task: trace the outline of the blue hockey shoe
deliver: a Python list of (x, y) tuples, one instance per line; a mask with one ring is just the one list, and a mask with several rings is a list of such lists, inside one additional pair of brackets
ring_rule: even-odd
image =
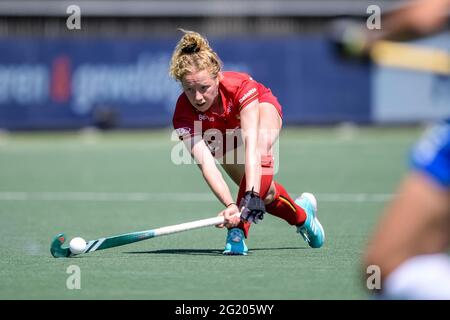
[(325, 234), (322, 226), (317, 217), (317, 202), (313, 194), (309, 193), (303, 193), (300, 197), (295, 200), (295, 203), (304, 209), (304, 210), (307, 215), (306, 221), (301, 225), (297, 225), (297, 230), (308, 244), (311, 248), (320, 248), (323, 244), (325, 240)]
[(248, 249), (244, 241), (244, 234), (242, 230), (238, 228), (233, 228), (228, 230), (228, 232), (226, 242), (225, 249), (223, 252), (224, 255), (247, 255)]

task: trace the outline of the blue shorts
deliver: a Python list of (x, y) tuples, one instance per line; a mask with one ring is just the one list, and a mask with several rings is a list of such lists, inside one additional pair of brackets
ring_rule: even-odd
[(413, 169), (424, 173), (435, 181), (439, 185), (447, 189), (450, 189), (450, 122), (443, 122), (434, 126), (430, 129), (426, 131), (422, 137), (414, 147), (411, 154), (411, 164)]

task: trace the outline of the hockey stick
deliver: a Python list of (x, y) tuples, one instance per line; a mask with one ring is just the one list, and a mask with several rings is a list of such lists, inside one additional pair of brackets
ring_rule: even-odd
[[(190, 230), (221, 224), (225, 221), (221, 215), (217, 217), (194, 221), (160, 228), (137, 232), (134, 232), (88, 241), (85, 250), (79, 254), (87, 253), (119, 246), (125, 245), (144, 240), (160, 236), (167, 235)], [(56, 236), (52, 241), (50, 251), (53, 257), (58, 258), (70, 257), (76, 255), (71, 252), (69, 247), (62, 247), (66, 239), (64, 232)]]
[(399, 43), (391, 41), (377, 41), (370, 51), (370, 58), (376, 63), (383, 66), (406, 69), (417, 71), (421, 71), (430, 72), (443, 75), (450, 75), (450, 54), (444, 50), (415, 45)]

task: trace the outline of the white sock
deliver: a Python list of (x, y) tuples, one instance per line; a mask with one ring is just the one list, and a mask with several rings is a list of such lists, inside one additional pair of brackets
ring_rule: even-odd
[(445, 254), (431, 254), (429, 255), (423, 255), (414, 257), (407, 260), (394, 270), (384, 281), (382, 299), (399, 299), (422, 300), (450, 300), (450, 257)]

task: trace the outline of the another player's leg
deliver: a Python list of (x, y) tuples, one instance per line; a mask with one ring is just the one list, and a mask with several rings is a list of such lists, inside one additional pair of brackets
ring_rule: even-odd
[(381, 287), (382, 297), (389, 299), (437, 299), (441, 298), (450, 299), (450, 258), (444, 253), (450, 242), (450, 199), (448, 191), (439, 188), (430, 178), (418, 173), (413, 173), (406, 178), (400, 188), (398, 195), (387, 208), (385, 213), (378, 226), (376, 232), (370, 242), (365, 258), (365, 267), (376, 266), (381, 270)]
[(442, 123), (426, 132), (413, 150), (411, 161), (414, 169), (404, 180), (399, 189), (398, 196), (390, 203), (373, 236), (366, 253), (365, 262), (366, 266), (376, 265), (381, 269), (381, 281), (383, 296), (387, 298), (408, 299), (434, 299), (441, 298), (450, 299), (450, 261), (447, 252), (450, 242), (450, 124)]

